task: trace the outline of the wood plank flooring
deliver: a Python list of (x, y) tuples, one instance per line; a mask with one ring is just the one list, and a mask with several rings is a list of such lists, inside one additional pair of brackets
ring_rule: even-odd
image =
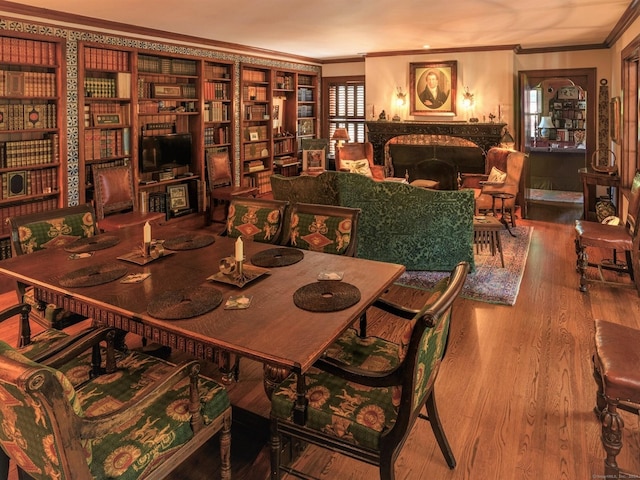
[[(600, 426), (593, 412), (596, 388), (592, 377), (593, 323), (597, 317), (640, 328), (640, 301), (635, 289), (595, 285), (585, 295), (578, 290), (572, 222), (581, 212), (581, 206), (573, 210), (531, 204), (527, 219), (518, 223), (533, 226), (532, 243), (518, 299), (514, 306), (494, 305), (459, 298), (455, 304), (449, 348), (436, 383), (436, 392), (441, 419), (457, 460), (457, 466), (453, 471), (447, 467), (428, 424), (419, 420), (408, 439), (396, 464), (396, 478), (403, 480), (426, 478), (442, 480), (474, 479), (491, 480), (521, 479), (525, 480), (558, 479), (577, 480), (602, 478), (604, 453), (600, 441)], [(295, 466), (322, 479), (370, 480), (377, 477), (377, 468), (313, 447), (308, 447)], [(232, 438), (233, 478), (268, 479), (268, 448), (263, 444), (266, 432), (240, 432)], [(268, 418), (269, 404), (262, 390), (261, 365), (242, 360), (240, 381), (228, 387), (233, 404), (254, 413), (260, 418)], [(623, 413), (626, 423), (623, 449), (618, 458), (622, 467), (640, 474), (640, 425), (636, 416)], [(171, 478), (190, 480), (209, 479), (216, 464), (217, 446), (214, 442), (204, 455), (198, 455)], [(394, 287), (390, 293), (399, 301), (419, 305), (425, 296), (419, 290)], [(382, 315), (371, 320), (371, 333), (393, 337), (393, 325)], [(14, 326), (0, 325), (0, 337), (13, 341), (15, 334)], [(0, 296), (0, 306), (14, 300), (13, 293)]]

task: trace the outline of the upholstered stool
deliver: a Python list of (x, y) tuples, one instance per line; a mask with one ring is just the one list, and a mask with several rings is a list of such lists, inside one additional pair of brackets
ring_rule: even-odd
[(606, 454), (604, 465), (605, 469), (604, 473), (606, 478), (619, 478), (620, 471), (616, 461), (616, 457), (622, 448), (622, 434), (624, 426), (623, 419), (618, 412), (618, 408), (638, 415), (640, 407), (640, 371), (638, 367), (640, 363), (640, 330), (602, 320), (595, 320), (595, 353), (593, 357), (594, 371), (594, 376), (598, 385), (598, 391), (595, 411), (599, 416), (602, 426), (602, 441)]

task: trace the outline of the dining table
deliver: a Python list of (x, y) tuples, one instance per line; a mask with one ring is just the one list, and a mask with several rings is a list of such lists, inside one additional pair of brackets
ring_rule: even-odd
[(369, 306), (387, 290), (406, 269), (402, 265), (249, 241), (243, 241), (239, 258), (237, 239), (208, 232), (204, 229), (187, 229), (168, 224), (153, 227), (150, 245), (145, 249), (143, 227), (130, 227), (84, 239), (56, 243), (54, 247), (4, 260), (0, 264), (0, 272), (16, 280), (19, 287), (33, 286), (36, 300), (54, 304), (92, 319), (96, 323), (137, 334), (148, 340), (186, 353), (200, 359), (216, 361), (222, 352), (252, 359), (262, 363), (273, 375), (272, 382), (291, 372), (298, 375), (299, 390), (294, 417), (299, 422), (304, 422), (306, 415), (304, 375), (334, 341), (359, 319)]

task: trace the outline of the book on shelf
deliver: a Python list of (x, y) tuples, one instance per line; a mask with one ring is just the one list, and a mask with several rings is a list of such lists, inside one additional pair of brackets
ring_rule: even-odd
[(293, 156), (288, 155), (286, 156), (278, 157), (274, 159), (273, 163), (275, 164), (273, 165), (284, 166), (298, 164), (299, 162), (297, 158)]

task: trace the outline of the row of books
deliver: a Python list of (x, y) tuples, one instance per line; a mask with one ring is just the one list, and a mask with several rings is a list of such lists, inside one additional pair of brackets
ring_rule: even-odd
[(88, 47), (85, 50), (85, 68), (89, 70), (106, 70), (126, 72), (130, 69), (129, 57), (129, 53), (125, 51), (121, 51), (89, 47)]
[(10, 227), (7, 219), (11, 217), (15, 217), (33, 213), (38, 213), (44, 211), (52, 210), (58, 208), (58, 198), (48, 198), (31, 202), (25, 202), (18, 204), (4, 206), (0, 211), (0, 235), (10, 235)]
[(267, 82), (267, 72), (260, 70), (254, 70), (246, 69), (242, 71), (242, 80), (252, 82)]
[(39, 103), (37, 104), (0, 104), (0, 130), (56, 129), (57, 127), (57, 112), (55, 103)]
[(243, 136), (245, 141), (268, 140), (267, 131), (267, 125), (259, 125), (257, 126), (251, 126), (243, 128)]
[(222, 79), (222, 78), (226, 79), (230, 79), (230, 66), (224, 65), (216, 65), (207, 63), (204, 67), (204, 74), (205, 78), (213, 79), (217, 78)]
[(257, 142), (255, 143), (248, 143), (244, 145), (244, 159), (249, 160), (261, 158), (269, 156), (269, 142)]
[(186, 75), (193, 76), (197, 74), (197, 65), (195, 61), (190, 60), (163, 58), (146, 55), (138, 55), (138, 68), (139, 72), (180, 75)]
[(259, 120), (268, 119), (267, 105), (261, 105), (245, 105), (245, 120)]
[(263, 172), (259, 172), (254, 175), (246, 176), (243, 179), (243, 186), (248, 187), (254, 187), (258, 188), (258, 194), (266, 194), (272, 191), (270, 181), (271, 171), (265, 171)]
[(3, 238), (5, 239), (0, 239), (0, 260), (11, 258), (12, 254), (11, 249), (11, 242), (10, 238)]
[(56, 65), (56, 46), (54, 43), (35, 40), (17, 38), (0, 36), (0, 62), (7, 63), (19, 63), (37, 65)]
[(274, 155), (277, 155), (294, 151), (295, 139), (294, 137), (279, 137), (274, 140)]
[(123, 130), (118, 129), (112, 130), (101, 129), (97, 130), (89, 130), (85, 131), (85, 141), (84, 146), (85, 160), (95, 160), (121, 156), (126, 155), (129, 150), (128, 140), (126, 147), (123, 138)]
[(280, 166), (284, 166), (295, 165), (299, 163), (299, 161), (297, 157), (289, 155), (286, 155), (281, 157), (277, 157), (273, 160), (274, 165)]
[(305, 118), (314, 117), (314, 106), (312, 105), (299, 105), (297, 110), (298, 112), (298, 117), (303, 117)]
[(210, 100), (227, 100), (230, 98), (229, 94), (229, 90), (230, 86), (229, 83), (213, 82), (204, 82), (204, 95), (205, 101)]
[(51, 163), (57, 163), (59, 160), (59, 138), (58, 134), (51, 134), (48, 138), (42, 139), (11, 141), (0, 143), (0, 168), (10, 168)]
[(281, 74), (280, 73), (276, 75), (276, 88), (281, 89), (288, 90), (292, 90), (294, 85), (294, 80), (293, 75)]
[(212, 101), (210, 102), (206, 102), (204, 106), (204, 121), (214, 121), (219, 122), (226, 121), (230, 121), (230, 105), (222, 102), (216, 102)]
[(53, 97), (57, 97), (56, 82), (56, 77), (54, 73), (42, 72), (26, 72), (18, 71), (0, 70), (0, 95), (5, 96)]
[(302, 101), (311, 102), (314, 100), (313, 95), (314, 90), (307, 88), (300, 88), (297, 95), (298, 97), (298, 101)]
[(228, 126), (216, 127), (218, 128), (210, 127), (205, 128), (204, 133), (204, 142), (205, 146), (209, 145), (224, 144), (230, 143), (230, 139), (229, 128)]
[(115, 76), (106, 78), (102, 77), (86, 77), (84, 81), (84, 91), (86, 97), (103, 98), (131, 98), (131, 74), (126, 72), (118, 72)]
[(266, 102), (268, 99), (268, 92), (266, 86), (254, 86), (252, 85), (248, 86), (244, 85), (243, 88), (243, 101), (261, 101)]
[[(0, 199), (14, 198), (20, 196), (28, 195), (49, 194), (58, 190), (57, 168), (46, 168), (48, 169), (11, 172), (1, 174), (1, 178), (2, 188), (0, 192)], [(11, 192), (10, 185), (13, 185)]]

